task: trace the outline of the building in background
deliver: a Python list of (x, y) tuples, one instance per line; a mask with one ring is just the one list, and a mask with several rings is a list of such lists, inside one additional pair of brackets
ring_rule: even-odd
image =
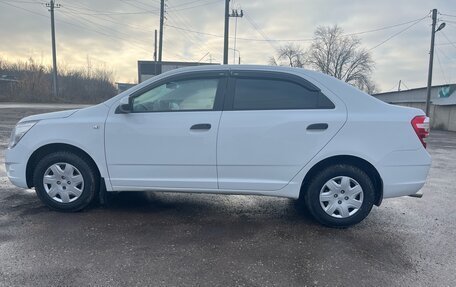
[(18, 85), (19, 81), (14, 76), (5, 74), (0, 74), (0, 100), (2, 100), (13, 97), (14, 93), (14, 88)]
[[(456, 84), (452, 84), (446, 85), (433, 86), (431, 89), (431, 101), (430, 114), (431, 128), (452, 131), (456, 131)], [(426, 107), (426, 87), (420, 88), (406, 90), (389, 92), (374, 94), (373, 96), (387, 103), (418, 108), (424, 111)]]
[(174, 62), (164, 61), (160, 62), (150, 61), (144, 61), (140, 60), (138, 63), (138, 83), (146, 80), (154, 76), (174, 69), (192, 66), (211, 65), (220, 65), (217, 63), (212, 63), (190, 62)]

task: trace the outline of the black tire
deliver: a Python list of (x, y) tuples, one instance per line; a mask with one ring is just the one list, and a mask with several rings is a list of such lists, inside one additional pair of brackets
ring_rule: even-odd
[[(58, 151), (44, 156), (37, 164), (33, 174), (33, 179), (36, 192), (41, 201), (50, 208), (57, 211), (68, 212), (73, 212), (81, 210), (90, 205), (97, 198), (99, 187), (99, 176), (97, 170), (88, 160), (73, 153), (65, 151)], [(73, 165), (79, 171), (82, 176), (84, 183), (82, 190), (82, 194), (75, 200), (71, 202), (65, 203), (58, 202), (49, 196), (44, 187), (43, 178), (46, 171), (49, 167), (57, 163), (67, 163)]]
[[(375, 191), (373, 183), (369, 176), (361, 169), (355, 166), (344, 164), (337, 164), (325, 168), (314, 177), (309, 184), (307, 190), (304, 191), (304, 202), (311, 215), (320, 223), (326, 226), (340, 228), (345, 228), (357, 224), (367, 217), (373, 207), (375, 198)], [(363, 200), (361, 206), (355, 214), (345, 218), (336, 218), (326, 213), (320, 203), (320, 192), (326, 182), (331, 179), (340, 176), (346, 176), (355, 180), (361, 187), (363, 191)]]

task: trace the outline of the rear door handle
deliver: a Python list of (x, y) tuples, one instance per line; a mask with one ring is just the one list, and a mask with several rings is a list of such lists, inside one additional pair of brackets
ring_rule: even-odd
[(307, 127), (307, 130), (326, 130), (328, 128), (328, 124), (326, 123), (314, 123), (316, 124), (312, 124)]
[(207, 123), (205, 124), (196, 124), (192, 126), (191, 126), (190, 130), (210, 130), (211, 128), (211, 124), (207, 124)]

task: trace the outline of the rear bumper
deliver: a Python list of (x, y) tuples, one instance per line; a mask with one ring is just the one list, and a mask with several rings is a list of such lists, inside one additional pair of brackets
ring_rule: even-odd
[(383, 182), (383, 198), (387, 198), (411, 195), (416, 194), (425, 184), (431, 165), (431, 158), (427, 151), (423, 148), (415, 150), (405, 150), (392, 152), (381, 161), (378, 166)]
[(388, 198), (404, 196), (411, 195), (417, 193), (424, 185), (431, 165), (415, 165), (413, 166), (395, 166), (385, 167), (382, 169), (383, 187), (383, 198)]

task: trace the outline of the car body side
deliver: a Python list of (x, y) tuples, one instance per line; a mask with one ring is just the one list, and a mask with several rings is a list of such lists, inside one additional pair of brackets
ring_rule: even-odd
[[(170, 191), (239, 194), (254, 194), (294, 198), (298, 198), (304, 181), (313, 168), (328, 159), (340, 157), (363, 160), (373, 166), (380, 177), (379, 188), (379, 199), (414, 194), (424, 185), (431, 162), (430, 157), (415, 134), (410, 122), (414, 116), (423, 114), (422, 110), (393, 106), (382, 102), (342, 82), (320, 73), (303, 70), (276, 67), (273, 71), (298, 75), (318, 87), (338, 107), (332, 112), (343, 114), (344, 119), (340, 124), (331, 139), (316, 152), (311, 159), (305, 162), (285, 186), (275, 190), (224, 189), (166, 188), (153, 188), (153, 190)], [(19, 187), (27, 188), (33, 185), (30, 174), (34, 156), (42, 150), (71, 147), (87, 155), (97, 167), (108, 191), (118, 191), (111, 183), (106, 157), (105, 138), (105, 125), (108, 117), (113, 114), (121, 99), (155, 82), (178, 73), (192, 72), (192, 67), (163, 74), (139, 85), (99, 105), (75, 111), (66, 111), (59, 113), (49, 113), (46, 120), (41, 120), (23, 137), (18, 145), (6, 152), (7, 174), (11, 181)], [(221, 66), (217, 68), (211, 66), (202, 69), (223, 71), (232, 70), (268, 71), (263, 66)], [(35, 120), (36, 116), (23, 119), (22, 121)], [(302, 112), (313, 112), (304, 110)]]

